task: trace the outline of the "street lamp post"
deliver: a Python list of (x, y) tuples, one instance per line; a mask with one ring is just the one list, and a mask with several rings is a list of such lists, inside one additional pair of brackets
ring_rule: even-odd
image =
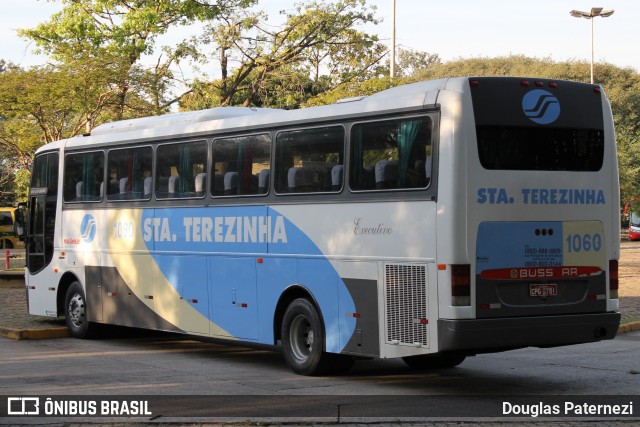
[(610, 16), (614, 13), (613, 9), (608, 10), (604, 10), (600, 7), (593, 7), (590, 12), (586, 12), (577, 10), (570, 11), (571, 16), (578, 18), (583, 18), (591, 20), (591, 83), (594, 84), (594, 22), (594, 18), (599, 16), (605, 18)]

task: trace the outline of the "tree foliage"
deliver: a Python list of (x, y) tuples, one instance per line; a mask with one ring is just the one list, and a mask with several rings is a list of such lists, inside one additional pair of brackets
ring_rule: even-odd
[(118, 65), (113, 75), (119, 77), (112, 88), (117, 96), (114, 110), (116, 119), (126, 118), (128, 109), (137, 107), (129, 105), (129, 92), (132, 88), (150, 97), (155, 108), (154, 114), (164, 113), (176, 98), (165, 98), (166, 90), (174, 76), (170, 70), (173, 63), (195, 52), (184, 42), (165, 49), (165, 60), (161, 55), (156, 66), (146, 72), (138, 64), (143, 55), (149, 55), (154, 53), (158, 36), (165, 34), (169, 29), (190, 24), (197, 21), (210, 21), (228, 10), (253, 4), (256, 0), (60, 0), (63, 6), (61, 11), (52, 15), (49, 20), (31, 29), (20, 30), (19, 34), (34, 41), (40, 49), (62, 64), (73, 65), (79, 59)]
[(126, 58), (131, 65), (137, 62), (143, 54), (153, 54), (156, 39), (173, 27), (188, 25), (196, 21), (209, 21), (229, 9), (237, 7), (246, 7), (256, 0), (63, 0), (59, 0), (64, 7), (61, 11), (52, 15), (48, 21), (40, 24), (34, 28), (22, 30), (20, 34), (35, 41), (38, 46), (58, 60), (65, 62), (79, 54), (90, 54), (95, 58), (106, 52)]
[(286, 17), (283, 26), (270, 26), (265, 13), (242, 9), (222, 16), (208, 27), (205, 43), (214, 45), (219, 58), (221, 78), (211, 82), (198, 82), (192, 93), (181, 102), (184, 109), (230, 105), (274, 106), (288, 108), (298, 107), (303, 100), (319, 93), (343, 81), (366, 80), (386, 53), (386, 47), (378, 42), (377, 37), (356, 29), (361, 25), (378, 23), (374, 15), (375, 9), (367, 6), (365, 0), (342, 0), (334, 2), (315, 1), (296, 5), (292, 12), (280, 12)]

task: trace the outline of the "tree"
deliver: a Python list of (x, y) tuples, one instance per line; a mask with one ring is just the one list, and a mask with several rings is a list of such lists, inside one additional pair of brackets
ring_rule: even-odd
[(30, 121), (15, 117), (15, 107), (7, 101), (6, 94), (12, 94), (20, 88), (11, 88), (14, 74), (21, 72), (20, 68), (10, 63), (0, 60), (0, 201), (3, 206), (13, 205), (15, 201), (15, 182), (16, 172), (29, 167), (31, 158), (34, 148), (38, 143), (34, 140), (32, 132), (36, 127)]
[(286, 22), (280, 27), (270, 27), (264, 13), (244, 10), (231, 14), (224, 14), (208, 28), (209, 33), (204, 42), (216, 45), (221, 67), (221, 79), (207, 83), (199, 82), (193, 93), (182, 101), (182, 108), (191, 109), (195, 106), (238, 105), (275, 105), (287, 108), (298, 107), (301, 101), (345, 80), (364, 80), (370, 75), (370, 71), (384, 55), (385, 47), (378, 43), (377, 37), (354, 29), (360, 25), (378, 23), (372, 12), (376, 9), (366, 6), (365, 0), (342, 0), (335, 2), (312, 2), (297, 5), (292, 13), (281, 12), (286, 15)]
[(408, 77), (419, 71), (423, 71), (427, 69), (432, 65), (442, 63), (439, 55), (422, 51), (418, 51), (410, 49), (399, 48), (397, 54), (396, 63), (396, 75), (399, 77)]
[[(28, 172), (34, 152), (41, 145), (89, 131), (95, 124), (111, 120), (116, 116), (112, 108), (117, 102), (117, 81), (112, 80), (113, 72), (110, 67), (118, 68), (117, 61), (113, 64), (77, 60), (71, 65), (48, 65), (25, 70), (15, 66), (5, 67), (5, 72), (0, 73), (0, 150), (2, 160), (0, 176), (0, 184), (12, 182), (20, 169)], [(128, 97), (136, 99), (135, 105), (147, 112), (152, 111), (152, 107), (146, 100), (136, 97), (132, 94)]]
[[(84, 61), (91, 60), (101, 63), (117, 63), (119, 68), (116, 74), (119, 78), (115, 87), (117, 99), (114, 109), (116, 119), (126, 118), (126, 108), (130, 108), (128, 94), (144, 74), (137, 65), (143, 55), (153, 54), (157, 37), (165, 33), (171, 28), (185, 25), (198, 21), (208, 21), (229, 10), (254, 4), (256, 0), (60, 0), (64, 7), (47, 21), (31, 29), (20, 30), (19, 34), (34, 41), (39, 48), (61, 63), (70, 65), (75, 63), (79, 57)], [(169, 70), (171, 63), (192, 52), (182, 44), (169, 50), (168, 61), (157, 65), (154, 70), (146, 74), (146, 83), (138, 88), (141, 93), (145, 89), (151, 89), (150, 96), (154, 99), (156, 114), (164, 112), (173, 100), (166, 100), (161, 92), (168, 84), (162, 80), (169, 80), (173, 77)]]

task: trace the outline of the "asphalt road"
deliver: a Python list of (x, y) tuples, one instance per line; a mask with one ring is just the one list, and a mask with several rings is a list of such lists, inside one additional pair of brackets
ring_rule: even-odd
[[(633, 328), (612, 341), (551, 349), (526, 349), (469, 358), (457, 368), (422, 372), (409, 370), (401, 360), (359, 361), (347, 375), (332, 377), (300, 377), (289, 370), (278, 353), (194, 341), (187, 338), (160, 334), (150, 337), (144, 332), (135, 335), (129, 330), (113, 330), (108, 338), (88, 341), (69, 338), (17, 341), (0, 337), (0, 424), (33, 424), (62, 425), (69, 422), (102, 424), (119, 421), (123, 426), (133, 421), (183, 425), (187, 423), (229, 422), (245, 424), (252, 420), (262, 424), (359, 423), (381, 422), (391, 424), (417, 422), (421, 425), (441, 425), (476, 424), (480, 418), (483, 425), (505, 425), (540, 422), (543, 418), (530, 415), (541, 408), (565, 407), (566, 402), (623, 405), (633, 402), (633, 416), (590, 416), (596, 425), (640, 425), (640, 331)], [(116, 399), (116, 403), (140, 399), (150, 405), (144, 416), (132, 418), (58, 417), (2, 417), (7, 411), (8, 397), (14, 396), (71, 401)], [(557, 421), (562, 426), (578, 425), (586, 419), (572, 413)], [(635, 289), (626, 295), (630, 308), (640, 307)], [(623, 255), (638, 251), (640, 244), (631, 243), (624, 247)], [(508, 408), (524, 408), (529, 414), (502, 414)], [(637, 287), (635, 274), (626, 281)]]
[[(575, 399), (599, 403), (609, 399), (614, 403), (635, 405), (633, 419), (640, 421), (640, 332), (629, 332), (611, 341), (550, 349), (524, 349), (469, 358), (457, 368), (422, 372), (409, 370), (401, 360), (358, 361), (352, 371), (345, 375), (332, 377), (305, 377), (292, 374), (278, 353), (202, 342), (166, 335), (148, 338), (123, 335), (106, 339), (92, 340), (63, 339), (21, 341), (2, 339), (0, 344), (0, 392), (1, 396), (39, 396), (43, 399), (62, 395), (72, 399), (150, 399), (151, 408), (143, 420), (181, 421), (269, 419), (339, 421), (352, 420), (413, 420), (427, 418), (464, 419), (482, 417), (502, 420), (505, 402), (520, 402), (524, 405), (553, 404)], [(0, 418), (0, 423), (54, 422), (57, 418)], [(524, 416), (528, 422), (541, 419)]]

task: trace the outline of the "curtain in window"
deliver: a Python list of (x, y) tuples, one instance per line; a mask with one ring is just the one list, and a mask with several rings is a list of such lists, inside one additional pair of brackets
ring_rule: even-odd
[(192, 181), (192, 174), (190, 168), (191, 164), (190, 159), (190, 152), (189, 147), (186, 143), (180, 150), (179, 154), (178, 173), (179, 177), (178, 188), (179, 192), (184, 193), (189, 192), (189, 182)]
[(409, 164), (415, 141), (421, 126), (421, 120), (402, 121), (398, 127), (399, 169), (399, 174), (398, 187), (405, 187), (406, 175), (411, 167)]
[(99, 165), (95, 165), (94, 158), (95, 154), (85, 154), (82, 159), (83, 175), (83, 189), (82, 196), (94, 196), (98, 194), (96, 190), (96, 183), (97, 183), (95, 174), (99, 172), (99, 168), (95, 167)]
[(134, 155), (132, 151), (128, 151), (130, 152), (127, 152), (127, 159), (126, 163), (127, 167), (127, 171), (126, 175), (127, 179), (126, 186), (124, 190), (128, 192), (130, 192), (132, 187), (132, 183), (135, 166), (133, 155), (134, 157)]
[(276, 167), (277, 165), (275, 185), (277, 191), (282, 192), (286, 192), (288, 189), (288, 182), (287, 177), (289, 168), (293, 165), (289, 157), (286, 149), (287, 147), (285, 137), (281, 134), (277, 136), (276, 145)]
[(248, 182), (247, 176), (245, 168), (245, 162), (247, 153), (249, 150), (248, 143), (244, 142), (239, 142), (238, 146), (237, 157), (238, 184), (236, 190), (237, 194), (249, 193), (248, 189), (244, 188), (245, 183)]
[(130, 180), (134, 181), (128, 183), (128, 189), (132, 190), (137, 195), (141, 195), (143, 191), (143, 182), (141, 158), (142, 156), (140, 152), (144, 149), (135, 149), (133, 153), (132, 159), (133, 169)]
[(351, 152), (352, 159), (351, 164), (350, 181), (355, 184), (355, 189), (362, 189), (365, 184), (363, 181), (363, 128), (358, 126), (353, 134), (352, 154)]

